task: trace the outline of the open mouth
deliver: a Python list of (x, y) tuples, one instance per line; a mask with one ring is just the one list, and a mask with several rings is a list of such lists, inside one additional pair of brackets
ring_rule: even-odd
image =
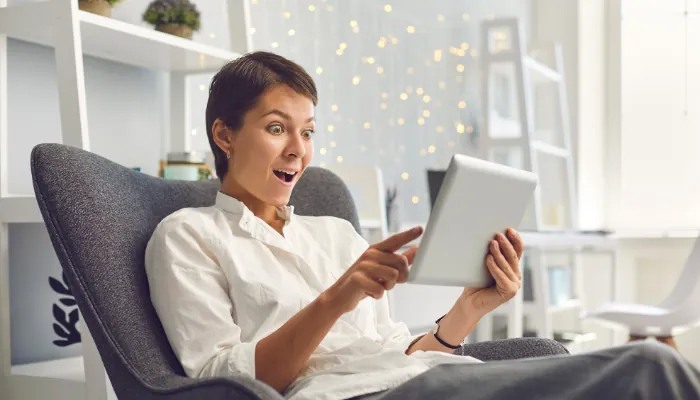
[(292, 182), (297, 173), (296, 171), (272, 170), (277, 178), (286, 183), (288, 183)]

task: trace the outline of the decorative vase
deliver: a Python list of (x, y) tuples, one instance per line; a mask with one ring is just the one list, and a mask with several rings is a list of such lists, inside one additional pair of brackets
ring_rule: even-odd
[(107, 0), (79, 0), (79, 9), (88, 12), (107, 17), (110, 17), (111, 13), (111, 7)]
[(192, 39), (193, 32), (192, 28), (183, 24), (168, 23), (159, 25), (154, 28), (158, 31), (163, 32), (184, 38), (188, 39)]

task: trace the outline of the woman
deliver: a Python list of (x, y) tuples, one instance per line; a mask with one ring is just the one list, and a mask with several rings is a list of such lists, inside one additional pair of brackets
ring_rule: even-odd
[[(479, 360), (453, 354), (481, 317), (513, 297), (522, 285), (519, 261), (524, 245), (514, 229), (496, 234), (484, 262), (497, 283), (486, 289), (466, 288), (432, 333), (412, 337), (405, 324), (391, 321), (385, 292), (404, 282), (416, 248), (400, 253), (396, 252), (422, 234), (421, 228), (410, 229), (369, 247), (348, 222), (336, 218), (297, 216), (287, 204), (294, 186), (312, 160), (317, 96), (313, 80), (299, 65), (272, 53), (250, 53), (226, 65), (212, 80), (206, 114), (207, 131), (221, 185), (214, 207), (182, 209), (160, 222), (146, 250), (146, 265), (152, 300), (170, 342), (187, 375), (197, 377), (243, 374), (261, 380), (292, 399), (343, 399), (366, 395), (391, 398), (462, 397), (478, 399), (513, 393), (569, 398), (609, 393), (632, 394), (634, 387), (609, 384), (611, 377), (595, 373), (603, 366), (600, 356), (579, 356), (495, 364), (479, 364)], [(699, 395), (698, 374), (665, 347), (640, 345), (598, 353), (613, 359), (606, 368), (615, 378), (641, 371), (647, 375), (663, 364), (667, 373), (674, 373), (675, 389)], [(498, 371), (485, 366), (499, 365)], [(667, 378), (660, 372), (656, 379)], [(435, 366), (453, 364), (451, 368)]]

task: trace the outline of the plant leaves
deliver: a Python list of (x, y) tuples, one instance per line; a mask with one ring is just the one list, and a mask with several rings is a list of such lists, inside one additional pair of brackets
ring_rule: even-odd
[(73, 342), (66, 340), (54, 340), (53, 342), (56, 346), (63, 347), (69, 346), (69, 345), (73, 344)]
[(64, 287), (62, 283), (56, 279), (52, 277), (49, 277), (49, 283), (52, 289), (56, 292), (63, 295), (71, 295), (71, 293), (69, 289), (65, 287)]
[(59, 300), (63, 305), (71, 307), (76, 305), (77, 304), (75, 300), (71, 298), (63, 298)]
[(79, 316), (78, 309), (75, 309), (69, 313), (69, 322), (74, 328), (79, 318)]
[(66, 315), (63, 309), (61, 309), (57, 304), (53, 304), (53, 313), (54, 317), (61, 325), (65, 326), (69, 325), (68, 324), (66, 320)]
[(70, 337), (70, 334), (61, 326), (59, 324), (53, 323), (53, 328), (56, 335), (62, 338), (67, 339)]

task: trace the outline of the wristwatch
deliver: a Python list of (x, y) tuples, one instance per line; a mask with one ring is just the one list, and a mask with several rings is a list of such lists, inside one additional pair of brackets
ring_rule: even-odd
[(440, 338), (438, 334), (439, 329), (440, 325), (440, 321), (446, 316), (444, 315), (438, 319), (435, 323), (436, 324), (431, 331), (436, 339), (439, 343), (446, 347), (454, 350), (462, 348), (462, 344), (457, 345), (453, 345), (449, 344)]

